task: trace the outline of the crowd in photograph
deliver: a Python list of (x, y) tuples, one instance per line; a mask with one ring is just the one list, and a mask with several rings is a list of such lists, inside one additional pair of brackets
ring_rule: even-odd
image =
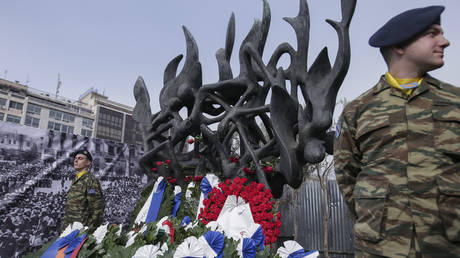
[[(39, 177), (40, 173), (48, 168), (48, 172), (39, 180), (14, 195), (14, 201), (5, 202), (0, 211), (0, 257), (14, 257), (37, 249), (60, 234), (62, 219), (64, 215), (66, 196), (68, 188), (75, 177), (75, 173), (70, 166), (62, 165), (52, 169), (38, 161), (33, 163), (14, 165), (0, 164), (2, 200), (26, 182)], [(143, 185), (140, 177), (118, 177), (104, 176), (101, 180), (106, 207), (104, 213), (104, 223), (114, 223), (128, 225), (131, 213), (140, 195)], [(49, 184), (42, 182), (50, 182)]]
[(103, 189), (104, 197), (106, 205), (104, 215), (104, 223), (113, 223), (122, 224), (126, 227), (129, 223), (129, 220), (133, 209), (136, 203), (140, 196), (143, 186), (141, 182), (140, 178), (134, 177), (127, 178), (119, 177), (113, 177), (106, 181), (101, 181), (101, 184), (107, 185), (107, 188)]
[(0, 248), (0, 257), (11, 257), (20, 256), (24, 253), (38, 248), (44, 243), (58, 235), (60, 224), (60, 220), (63, 216), (64, 211), (65, 191), (62, 191), (56, 194), (39, 192), (34, 195), (32, 187), (23, 194), (15, 204), (7, 209), (0, 212), (2, 219), (0, 222), (0, 242), (3, 244)]

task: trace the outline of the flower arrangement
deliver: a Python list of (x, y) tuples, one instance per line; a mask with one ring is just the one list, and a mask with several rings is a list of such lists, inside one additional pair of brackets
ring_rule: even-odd
[[(288, 243), (277, 250), (271, 246), (276, 241), (281, 223), (281, 214), (275, 211), (273, 197), (269, 189), (265, 189), (264, 185), (256, 182), (248, 182), (247, 178), (228, 179), (223, 182), (212, 182), (213, 187), (203, 201), (204, 207), (200, 209), (198, 219), (195, 220), (200, 197), (203, 193), (201, 188), (207, 180), (213, 181), (208, 174), (204, 182), (203, 176), (187, 177), (188, 186), (180, 189), (172, 179), (158, 178), (154, 186), (149, 186), (143, 191), (142, 198), (137, 207), (143, 207), (148, 198), (149, 192), (158, 194), (158, 190), (163, 183), (163, 193), (157, 219), (149, 222), (145, 220), (139, 221), (127, 227), (113, 224), (103, 225), (90, 235), (82, 225), (76, 225), (79, 232), (63, 236), (75, 228), (70, 228), (58, 238), (44, 246), (38, 253), (49, 252), (55, 244), (65, 240), (71, 242), (86, 236), (79, 249), (78, 257), (185, 257), (189, 256), (208, 257), (286, 257), (299, 254), (308, 254), (298, 244)], [(171, 214), (174, 206), (175, 198), (180, 192), (181, 196), (180, 207), (175, 217)], [(250, 225), (242, 231), (238, 230), (236, 234), (232, 233), (235, 219), (240, 221), (237, 225)], [(222, 222), (222, 217), (230, 218), (231, 226)], [(140, 208), (132, 215), (143, 214)]]
[(276, 242), (277, 237), (280, 233), (281, 221), (281, 216), (280, 212), (275, 212), (273, 197), (269, 189), (265, 189), (263, 184), (255, 182), (248, 183), (247, 178), (241, 178), (237, 177), (232, 180), (228, 179), (223, 182), (219, 183), (219, 188), (213, 188), (206, 198), (203, 202), (204, 206), (200, 211), (198, 218), (205, 225), (212, 221), (216, 221), (221, 211), (228, 196), (233, 195), (243, 198), (245, 202), (249, 203), (254, 222), (261, 225), (265, 236), (265, 244), (268, 245)]

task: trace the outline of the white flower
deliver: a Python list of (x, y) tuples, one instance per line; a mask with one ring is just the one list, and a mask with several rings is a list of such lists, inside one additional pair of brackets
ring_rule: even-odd
[(84, 227), (82, 223), (78, 222), (74, 222), (71, 224), (69, 224), (59, 237), (61, 237), (61, 238), (66, 236), (75, 230), (79, 230), (83, 229), (84, 230), (88, 229), (88, 227)]
[(187, 187), (186, 193), (185, 194), (186, 198), (191, 198), (192, 194), (192, 191), (190, 189), (194, 187), (195, 187), (195, 183), (194, 182), (190, 182)]
[(135, 239), (138, 234), (141, 234), (147, 230), (147, 226), (146, 224), (141, 227), (141, 228), (138, 232), (132, 231), (131, 231), (127, 233), (128, 240), (125, 246), (126, 247), (128, 247), (134, 243)]
[(198, 221), (194, 221), (193, 223), (190, 223), (186, 225), (185, 229), (186, 231), (191, 229), (197, 226), (198, 225)]
[(102, 242), (106, 235), (108, 230), (107, 231), (108, 224), (107, 224), (99, 226), (94, 232), (93, 235), (96, 240), (96, 244), (98, 244), (98, 245)]

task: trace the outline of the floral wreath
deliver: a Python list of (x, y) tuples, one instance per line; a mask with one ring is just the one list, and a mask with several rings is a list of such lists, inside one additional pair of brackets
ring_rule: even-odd
[(243, 198), (245, 202), (249, 204), (254, 221), (262, 226), (263, 233), (265, 237), (265, 245), (275, 243), (280, 232), (280, 228), (282, 224), (280, 212), (276, 212), (273, 206), (275, 202), (270, 190), (265, 188), (265, 186), (261, 183), (254, 182), (248, 183), (247, 178), (241, 178), (237, 177), (232, 180), (228, 179), (219, 183), (218, 188), (216, 187), (211, 190), (203, 202), (205, 208), (201, 208), (198, 218), (203, 224), (207, 224), (212, 221), (216, 221), (221, 211), (228, 196), (233, 195)]

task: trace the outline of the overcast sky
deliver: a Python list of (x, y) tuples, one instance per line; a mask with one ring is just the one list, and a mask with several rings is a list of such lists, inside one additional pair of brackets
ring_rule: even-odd
[[(139, 74), (143, 77), (149, 90), (153, 113), (158, 111), (158, 95), (162, 86), (164, 68), (170, 60), (179, 54), (185, 54), (185, 40), (181, 26), (185, 25), (193, 35), (198, 45), (203, 71), (203, 83), (212, 83), (218, 79), (215, 51), (224, 46), (226, 29), (229, 17), (234, 11), (236, 20), (236, 40), (232, 56), (233, 74), (239, 74), (237, 53), (242, 39), (246, 36), (255, 19), (262, 17), (262, 0), (169, 0), (165, 1), (151, 0), (80, 0), (76, 1), (48, 0), (5, 0), (0, 2), (0, 33), (0, 77), (13, 81), (17, 80), (34, 88), (52, 93), (56, 91), (58, 73), (61, 74), (62, 85), (60, 95), (76, 100), (87, 89), (94, 87), (111, 99), (131, 106), (135, 104), (132, 88)], [(350, 68), (337, 98), (353, 99), (376, 83), (380, 75), (387, 71), (378, 50), (367, 45), (369, 37), (391, 17), (407, 9), (436, 4), (447, 6), (442, 17), (442, 25), (451, 44), (445, 51), (445, 66), (431, 74), (444, 81), (460, 86), (460, 77), (458, 73), (460, 65), (460, 1), (454, 0), (358, 0), (350, 31), (352, 56)], [(341, 20), (340, 0), (308, 0), (311, 17), (311, 26), (309, 64), (313, 61), (324, 46), (328, 46), (331, 63), (335, 58), (337, 47), (337, 37), (335, 31), (324, 20), (328, 18)], [(299, 0), (270, 0), (272, 19), (264, 55), (265, 62), (280, 43), (287, 42), (296, 47), (294, 30), (281, 18), (297, 16)]]

